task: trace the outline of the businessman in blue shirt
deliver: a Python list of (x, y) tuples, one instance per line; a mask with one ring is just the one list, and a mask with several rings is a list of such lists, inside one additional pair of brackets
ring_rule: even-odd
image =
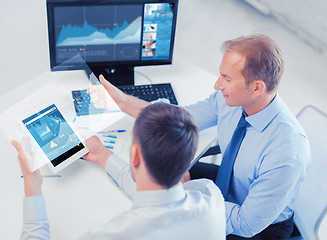
[[(235, 160), (228, 193), (225, 199), (226, 215), (226, 229), (227, 239), (288, 239), (293, 231), (293, 219), (294, 199), (301, 183), (306, 174), (311, 158), (308, 140), (301, 126), (283, 102), (277, 92), (277, 88), (283, 72), (284, 66), (282, 52), (269, 37), (261, 35), (247, 36), (225, 42), (223, 47), (225, 52), (220, 68), (220, 75), (214, 87), (217, 91), (204, 101), (186, 108), (192, 114), (200, 130), (217, 124), (219, 145), (223, 156), (239, 120), (243, 112), (249, 125)], [(190, 171), (191, 178), (208, 177), (215, 181), (219, 167), (212, 164), (197, 163)]]
[[(226, 231), (227, 239), (284, 239), (289, 238), (293, 230), (294, 199), (301, 183), (306, 175), (311, 158), (309, 142), (301, 126), (276, 92), (284, 69), (283, 53), (267, 35), (254, 35), (227, 41), (223, 44), (224, 54), (220, 67), (220, 75), (214, 86), (216, 91), (207, 99), (186, 108), (193, 116), (200, 130), (216, 125), (219, 143), (223, 157), (223, 163), (226, 150), (241, 117), (243, 115), (247, 123), (246, 132), (236, 155), (230, 178), (228, 191), (225, 196), (226, 220)], [(146, 107), (149, 103), (123, 93), (100, 76), (100, 80), (106, 89), (123, 111), (136, 118), (142, 108)], [(218, 172), (219, 166), (213, 164), (197, 163), (190, 171), (190, 175), (185, 175), (185, 180), (205, 177), (216, 181), (224, 172)]]

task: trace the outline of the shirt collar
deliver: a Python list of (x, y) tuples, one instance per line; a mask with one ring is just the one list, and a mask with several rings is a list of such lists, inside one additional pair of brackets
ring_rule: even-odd
[(281, 100), (278, 94), (276, 94), (276, 95), (271, 103), (265, 108), (259, 112), (253, 115), (249, 116), (245, 118), (251, 125), (259, 131), (262, 132), (269, 124), (278, 114), (280, 110)]
[(137, 191), (133, 201), (133, 205), (132, 208), (147, 207), (154, 206), (163, 205), (179, 201), (184, 199), (186, 195), (182, 184), (178, 184), (178, 185), (172, 188), (163, 190), (147, 191)]

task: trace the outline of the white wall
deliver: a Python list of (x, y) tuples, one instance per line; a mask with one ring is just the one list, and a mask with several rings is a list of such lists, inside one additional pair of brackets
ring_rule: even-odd
[[(260, 33), (269, 35), (273, 38), (283, 51), (285, 59), (285, 71), (279, 89), (280, 94), (291, 110), (295, 114), (299, 112), (302, 107), (308, 104), (312, 104), (317, 106), (327, 112), (327, 57), (301, 39), (295, 34), (279, 22), (273, 17), (264, 15), (242, 0), (180, 0), (179, 13), (177, 27), (175, 48), (174, 53), (176, 57), (182, 58), (218, 76), (219, 70), (219, 66), (222, 56), (220, 48), (224, 41), (244, 35)], [(292, 6), (288, 11), (292, 11)], [(201, 78), (198, 83), (201, 84)], [(325, 24), (326, 21), (320, 24)]]
[(270, 15), (276, 18), (279, 22), (292, 31), (298, 36), (322, 53), (327, 55), (327, 24), (326, 26), (327, 18), (327, 0), (272, 0), (244, 0), (261, 11), (265, 14)]

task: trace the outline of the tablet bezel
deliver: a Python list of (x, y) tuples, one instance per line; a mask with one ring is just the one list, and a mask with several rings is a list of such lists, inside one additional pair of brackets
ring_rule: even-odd
[[(54, 173), (57, 173), (62, 170), (75, 161), (83, 156), (88, 153), (89, 150), (88, 150), (82, 137), (75, 128), (67, 119), (63, 113), (62, 109), (56, 101), (52, 101), (35, 108), (33, 108), (33, 112), (31, 111), (22, 118), (21, 118), (20, 122), (25, 130), (31, 138), (34, 143), (40, 149), (40, 153), (46, 158), (48, 162), (47, 165), (50, 170)], [(26, 118), (30, 117), (39, 112), (51, 106), (53, 104), (65, 120), (79, 141), (80, 143), (74, 147), (63, 153), (51, 161), (46, 154), (42, 149), (36, 140), (26, 127), (23, 122)], [(52, 161), (57, 161), (55, 160), (60, 161), (58, 164), (54, 165)], [(76, 149), (80, 145), (81, 145), (80, 149)], [(70, 153), (68, 153), (72, 151), (76, 151), (77, 152)]]

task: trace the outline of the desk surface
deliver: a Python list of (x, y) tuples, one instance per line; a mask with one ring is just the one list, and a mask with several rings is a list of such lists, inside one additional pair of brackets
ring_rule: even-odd
[[(105, 172), (98, 165), (81, 160), (79, 160), (60, 172), (61, 178), (44, 178), (43, 193), (46, 199), (46, 203), (50, 225), (52, 239), (74, 239), (79, 235), (87, 230), (89, 225), (96, 222), (105, 222), (124, 211), (129, 209), (131, 205), (131, 201), (124, 196), (116, 187), (107, 176)], [(182, 105), (187, 105), (208, 97), (210, 93), (214, 91), (213, 87), (216, 77), (209, 73), (187, 62), (175, 60), (173, 65), (150, 67), (142, 67), (136, 68), (135, 78), (137, 84), (149, 84), (148, 80), (138, 72), (146, 75), (155, 83), (171, 82), (178, 101)], [(0, 185), (2, 192), (0, 200), (1, 211), (0, 218), (0, 239), (18, 239), (21, 231), (22, 221), (22, 200), (24, 196), (23, 180), (20, 178), (21, 173), (17, 159), (17, 154), (4, 135), (1, 132), (0, 137), (1, 151), (2, 149), (3, 157), (0, 163), (0, 168), (2, 171)], [(214, 139), (216, 131), (210, 129), (201, 133), (202, 145), (197, 152), (199, 152)], [(5, 96), (1, 96), (1, 101), (5, 101)], [(0, 108), (0, 113), (4, 110)]]

